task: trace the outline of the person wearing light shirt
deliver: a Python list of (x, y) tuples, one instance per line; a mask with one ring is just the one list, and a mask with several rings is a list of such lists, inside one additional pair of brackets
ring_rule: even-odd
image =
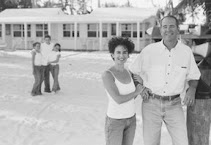
[(49, 94), (51, 92), (50, 87), (50, 65), (48, 63), (49, 54), (51, 53), (54, 46), (54, 45), (51, 41), (51, 36), (47, 35), (46, 34), (45, 39), (44, 37), (45, 42), (41, 44), (41, 48), (42, 60), (42, 65), (44, 68), (44, 83), (45, 85), (44, 92), (48, 92)]
[(58, 81), (59, 71), (59, 60), (61, 56), (60, 53), (61, 49), (61, 45), (58, 43), (57, 42), (54, 46), (53, 50), (50, 54), (49, 57), (48, 64), (50, 64), (50, 71), (54, 80), (53, 87), (52, 86), (52, 91), (55, 93), (60, 90), (59, 79)]
[(188, 145), (187, 129), (186, 126), (184, 113), (182, 107), (182, 101), (180, 96), (186, 91), (183, 101), (185, 105), (189, 106), (194, 104), (196, 88), (200, 77), (200, 72), (195, 61), (192, 51), (189, 47), (185, 45), (178, 41), (179, 28), (178, 27), (178, 20), (173, 16), (165, 16), (161, 21), (161, 26), (160, 30), (162, 37), (162, 41), (155, 43), (153, 43), (145, 47), (130, 66), (130, 70), (134, 73), (139, 74), (143, 80), (144, 86), (152, 90), (152, 95), (148, 96), (143, 96), (142, 112), (143, 118), (143, 127), (144, 145), (159, 145), (161, 136), (161, 129), (162, 123), (166, 123), (165, 124), (168, 130), (172, 139), (173, 145)]
[(125, 66), (126, 61), (129, 57), (129, 55), (134, 49), (134, 43), (130, 39), (121, 37), (114, 37), (109, 40), (108, 45), (109, 47), (109, 51), (114, 62), (114, 65), (109, 68), (110, 69), (105, 70), (103, 74), (102, 73), (102, 78), (105, 89), (108, 99), (108, 106), (106, 115), (105, 126), (105, 135), (106, 145), (132, 145), (134, 139), (136, 127), (136, 123), (135, 100), (138, 94), (142, 93), (145, 89), (141, 83), (140, 79), (136, 79), (139, 83), (136, 87), (133, 80), (131, 74)]
[(41, 86), (43, 79), (43, 73), (42, 60), (42, 56), (40, 52), (40, 44), (39, 42), (35, 42), (33, 45), (33, 50), (31, 51), (32, 57), (32, 69), (35, 81), (34, 82), (33, 87), (31, 93), (32, 96), (42, 95), (41, 90)]

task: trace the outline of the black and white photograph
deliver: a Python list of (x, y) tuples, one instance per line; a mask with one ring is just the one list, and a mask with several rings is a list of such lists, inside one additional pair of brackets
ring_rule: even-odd
[(0, 145), (211, 145), (210, 125), (211, 119), (211, 0), (206, 0), (0, 0)]

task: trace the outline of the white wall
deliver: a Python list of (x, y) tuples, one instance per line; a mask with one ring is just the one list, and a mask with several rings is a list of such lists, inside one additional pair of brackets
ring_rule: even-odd
[[(79, 32), (80, 37), (77, 38), (76, 46), (77, 46), (76, 50), (99, 50), (100, 48), (99, 43), (99, 39), (98, 37), (94, 38), (87, 38), (87, 25), (86, 23), (82, 23), (80, 24), (79, 25)], [(52, 42), (61, 44), (62, 49), (69, 49), (74, 50), (75, 48), (74, 42), (75, 44), (74, 38), (63, 37), (63, 23), (58, 23), (60, 24), (54, 23), (50, 23), (51, 30), (50, 35), (51, 33)], [(13, 37), (13, 26), (11, 26), (11, 38), (7, 38), (11, 40), (6, 40), (6, 42), (10, 43), (10, 41), (12, 45), (11, 47), (15, 49), (24, 49), (24, 38), (17, 37)], [(31, 37), (27, 38), (27, 49), (32, 49), (32, 44), (35, 42), (43, 42), (43, 37), (36, 37), (36, 30), (35, 25), (37, 24), (31, 24)], [(136, 47), (135, 48), (136, 51), (139, 51), (151, 42), (150, 38), (140, 38), (140, 40), (139, 49), (138, 47), (136, 43), (137, 43), (137, 38), (132, 38), (133, 41)], [(108, 50), (108, 42), (111, 37), (110, 38), (111, 28), (109, 24), (108, 26), (108, 36), (107, 38), (103, 37), (102, 40), (102, 50)], [(147, 20), (153, 25), (155, 23), (153, 18), (152, 20), (151, 18)], [(0, 38), (0, 42), (1, 44), (1, 40)]]

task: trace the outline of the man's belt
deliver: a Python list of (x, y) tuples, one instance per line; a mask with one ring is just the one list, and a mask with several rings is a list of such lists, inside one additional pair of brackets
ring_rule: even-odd
[(171, 101), (181, 96), (179, 94), (170, 96), (162, 96), (155, 94), (154, 95), (153, 93), (152, 98), (154, 98), (165, 101)]

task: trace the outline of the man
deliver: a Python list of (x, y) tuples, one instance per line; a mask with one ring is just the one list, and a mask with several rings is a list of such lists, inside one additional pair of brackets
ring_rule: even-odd
[(48, 92), (49, 93), (51, 92), (50, 87), (50, 64), (48, 64), (48, 61), (49, 55), (52, 50), (54, 46), (54, 45), (51, 41), (51, 36), (47, 35), (46, 35), (44, 39), (44, 43), (41, 44), (41, 48), (40, 51), (41, 49), (42, 59), (42, 65), (44, 68), (44, 81), (45, 87), (44, 92)]
[[(194, 104), (196, 88), (198, 84), (198, 80), (200, 76), (200, 72), (195, 62), (193, 54), (190, 48), (178, 41), (179, 28), (178, 24), (178, 20), (173, 16), (165, 16), (161, 21), (161, 26), (160, 30), (162, 37), (162, 41), (148, 45), (142, 51), (132, 64), (131, 63), (130, 69), (133, 73), (137, 73), (143, 78), (144, 84), (147, 88), (151, 89), (152, 95), (147, 96), (143, 96), (142, 112), (143, 118), (143, 129), (144, 141), (145, 145), (159, 145), (161, 136), (161, 127), (163, 122), (164, 122), (169, 132), (172, 139), (174, 145), (188, 145), (187, 131), (184, 114), (182, 107), (180, 95), (185, 91), (187, 91), (184, 98), (183, 103), (188, 106)], [(187, 89), (188, 85), (190, 87)]]

